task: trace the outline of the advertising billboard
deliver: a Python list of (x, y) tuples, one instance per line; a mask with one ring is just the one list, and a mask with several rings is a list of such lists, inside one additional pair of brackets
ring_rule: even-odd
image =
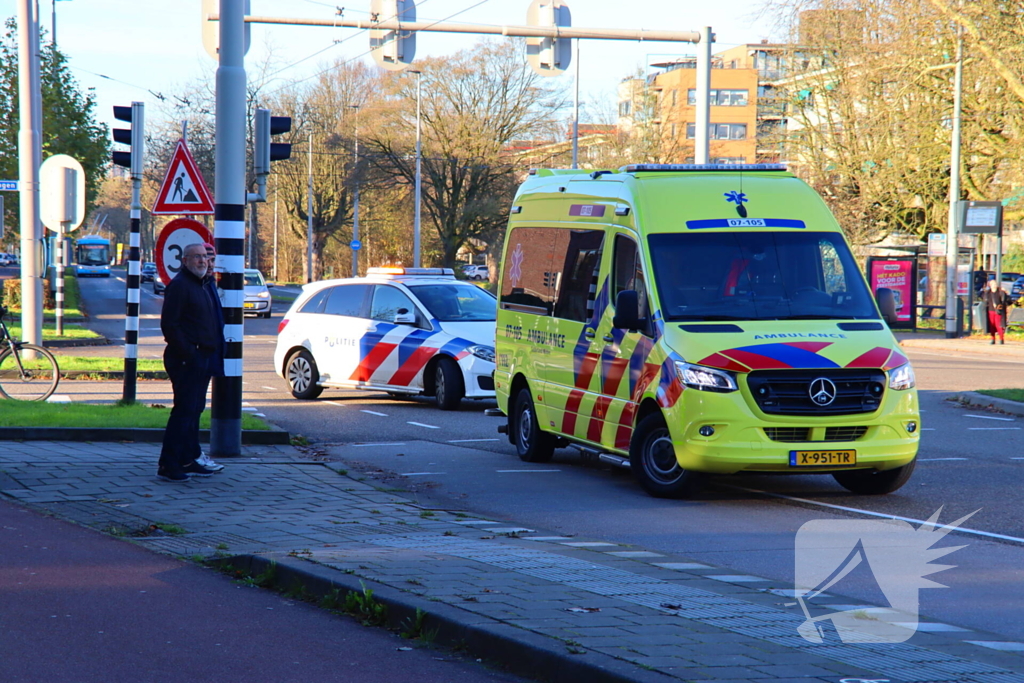
[[(883, 316), (889, 315), (887, 322), (890, 328), (897, 329), (907, 328), (912, 329), (916, 327), (916, 311), (917, 269), (916, 260), (912, 258), (890, 257), (869, 257), (867, 265), (868, 282), (872, 292), (878, 300)], [(892, 315), (890, 306), (896, 310)]]

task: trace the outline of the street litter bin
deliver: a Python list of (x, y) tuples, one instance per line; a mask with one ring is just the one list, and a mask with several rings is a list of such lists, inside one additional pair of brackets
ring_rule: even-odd
[(984, 332), (986, 326), (985, 305), (983, 301), (978, 301), (973, 304), (972, 329)]

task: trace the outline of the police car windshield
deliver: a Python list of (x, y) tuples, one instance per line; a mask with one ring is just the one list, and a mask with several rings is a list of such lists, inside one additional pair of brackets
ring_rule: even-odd
[(408, 285), (413, 292), (434, 318), (441, 322), (483, 322), (496, 320), (496, 298), (484, 290), (473, 285), (451, 284), (426, 284), (424, 285)]
[(650, 235), (649, 240), (656, 284), (665, 319), (671, 321), (877, 319), (877, 311), (853, 257), (840, 233), (831, 232), (730, 232), (708, 231)]

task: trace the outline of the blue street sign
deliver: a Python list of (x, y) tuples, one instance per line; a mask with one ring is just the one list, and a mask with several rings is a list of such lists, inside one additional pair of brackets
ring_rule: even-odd
[(356, 251), (360, 250), (362, 245), (360, 240), (353, 240), (350, 242), (350, 246), (352, 250)]
[(0, 191), (19, 191), (19, 180), (0, 180)]

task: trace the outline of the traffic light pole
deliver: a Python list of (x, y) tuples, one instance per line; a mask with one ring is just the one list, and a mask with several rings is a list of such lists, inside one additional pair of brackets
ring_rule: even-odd
[(21, 273), (21, 317), (23, 341), (42, 346), (43, 289), (41, 272), (42, 228), (40, 219), (39, 176), (41, 161), (41, 108), (37, 108), (35, 101), (40, 94), (38, 69), (39, 41), (38, 18), (32, 0), (20, 0), (18, 7), (19, 75), (19, 170)]
[[(130, 226), (126, 298), (125, 337), (125, 351), (122, 402), (126, 403), (134, 403), (136, 399), (140, 293), (140, 272), (141, 198), (141, 189), (144, 164), (144, 104), (140, 102), (133, 102), (130, 109), (131, 133), (130, 171), (132, 182), (132, 194), (130, 210)], [(120, 108), (115, 108), (115, 116), (122, 120), (127, 120), (117, 115)]]
[(220, 39), (219, 64), (216, 73), (215, 237), (217, 252), (217, 266), (221, 273), (220, 286), (223, 291), (224, 336), (227, 342), (224, 363), (224, 376), (213, 378), (211, 417), (211, 456), (241, 456), (241, 426), (243, 325), (242, 308), (244, 296), (243, 287), (246, 189), (245, 185), (246, 131), (246, 76), (244, 68), (244, 0), (220, 0), (220, 15), (223, 19), (218, 26)]

